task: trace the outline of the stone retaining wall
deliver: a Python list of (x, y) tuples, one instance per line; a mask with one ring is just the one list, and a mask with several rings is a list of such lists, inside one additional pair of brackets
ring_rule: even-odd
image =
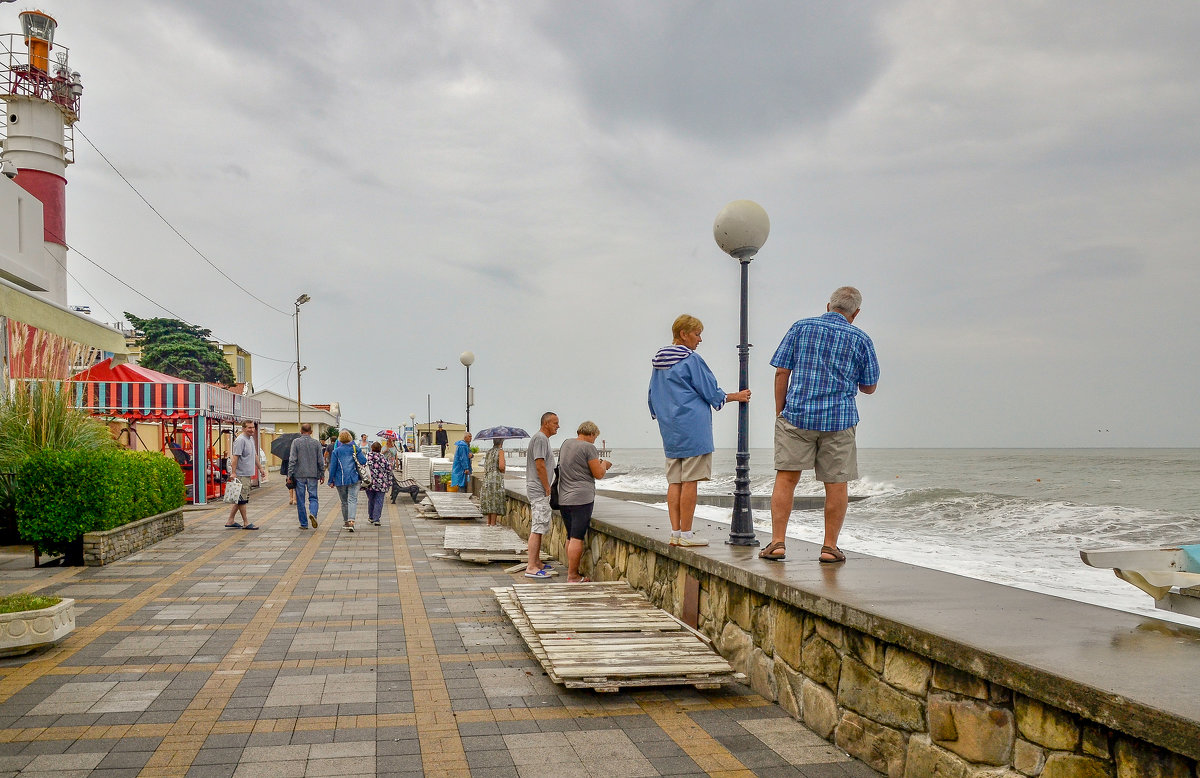
[(103, 566), (144, 549), (165, 538), (184, 531), (183, 510), (177, 509), (120, 526), (111, 530), (85, 533), (83, 537), (83, 552), (84, 564), (88, 566)]
[[(820, 735), (890, 778), (1023, 778), (1200, 778), (1196, 760), (1200, 747), (1194, 729), (1178, 739), (1188, 756), (1153, 745), (1109, 726), (1028, 695), (1032, 688), (1046, 688), (1048, 697), (1065, 695), (1054, 678), (1037, 678), (1020, 694), (998, 679), (965, 668), (988, 667), (969, 646), (939, 647), (940, 657), (932, 656), (902, 645), (894, 627), (890, 636), (832, 602), (807, 600), (803, 591), (775, 591), (760, 578), (731, 571), (725, 576), (687, 564), (660, 541), (607, 532), (603, 522), (594, 520), (580, 568), (595, 580), (624, 580), (647, 594), (654, 604), (684, 619), (685, 591), (699, 589), (697, 625), (761, 696), (775, 701)], [(527, 538), (531, 514), (524, 496), (510, 489), (506, 523)], [(565, 528), (556, 520), (542, 543), (546, 553), (565, 559)], [(1087, 699), (1079, 698), (1077, 710), (1088, 710)]]

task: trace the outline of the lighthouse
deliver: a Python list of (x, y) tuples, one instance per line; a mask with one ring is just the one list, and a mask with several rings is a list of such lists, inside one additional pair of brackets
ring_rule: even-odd
[(0, 164), (6, 174), (41, 203), (43, 208), (44, 242), (40, 272), (31, 274), (23, 283), (31, 292), (60, 305), (66, 305), (66, 216), (65, 209), (66, 167), (73, 162), (73, 124), (79, 119), (79, 104), (82, 88), (79, 73), (70, 69), (67, 48), (55, 45), (56, 20), (44, 12), (33, 10), (20, 13), (22, 33), (5, 35), (0, 43), (0, 97), (5, 103), (5, 135), (0, 151)]

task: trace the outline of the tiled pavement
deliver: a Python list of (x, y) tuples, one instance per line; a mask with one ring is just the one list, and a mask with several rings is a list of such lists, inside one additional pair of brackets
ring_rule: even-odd
[(0, 776), (315, 776), (338, 775), (604, 776), (692, 775), (846, 777), (876, 775), (743, 686), (703, 692), (687, 687), (608, 694), (563, 689), (549, 681), (500, 612), (489, 587), (515, 582), (499, 565), (483, 567), (429, 557), (440, 548), (444, 523), (416, 519), (410, 503), (387, 507), (381, 529), (360, 521), (356, 533), (346, 533), (332, 511), (336, 495), (322, 489), (323, 519), (318, 530), (302, 531), (278, 479), (254, 493), (249, 511), (260, 532), (225, 530), (223, 509), (187, 513), (187, 531), (106, 568), (32, 568), (32, 557), (0, 554), (0, 592), (35, 591), (73, 597), (77, 602), (77, 631), (56, 647), (0, 662)]

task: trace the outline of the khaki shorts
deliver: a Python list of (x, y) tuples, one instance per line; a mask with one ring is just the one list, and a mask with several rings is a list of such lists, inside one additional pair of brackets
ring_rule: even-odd
[(237, 476), (236, 479), (242, 486), (238, 502), (239, 505), (244, 505), (249, 503), (250, 499), (252, 476)]
[(707, 480), (711, 479), (712, 463), (712, 456), (711, 452), (707, 454), (684, 458), (666, 458), (666, 475), (668, 484), (676, 484), (680, 483)]
[(549, 497), (531, 498), (531, 533), (544, 535), (548, 532), (551, 520), (552, 513)]
[(775, 423), (774, 446), (774, 469), (784, 471), (797, 471), (814, 469), (816, 480), (825, 483), (844, 483), (858, 478), (855, 433), (855, 428), (837, 431), (818, 431), (799, 429), (779, 415)]

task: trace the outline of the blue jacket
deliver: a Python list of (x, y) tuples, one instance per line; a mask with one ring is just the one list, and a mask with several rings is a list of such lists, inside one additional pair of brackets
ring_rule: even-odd
[(458, 487), (466, 487), (468, 478), (471, 472), (469, 444), (461, 440), (455, 443), (455, 453), (452, 465), (451, 484)]
[(712, 410), (723, 407), (727, 395), (717, 384), (715, 377), (699, 354), (679, 345), (661, 348), (652, 361), (654, 365), (648, 391), (648, 403), (651, 416), (658, 421), (665, 456), (669, 458), (684, 458), (711, 453), (714, 449), (712, 430)]
[(359, 483), (360, 479), (355, 462), (366, 465), (366, 455), (354, 444), (345, 444), (339, 443), (334, 449), (330, 457), (329, 472), (329, 483), (334, 486), (347, 486)]

